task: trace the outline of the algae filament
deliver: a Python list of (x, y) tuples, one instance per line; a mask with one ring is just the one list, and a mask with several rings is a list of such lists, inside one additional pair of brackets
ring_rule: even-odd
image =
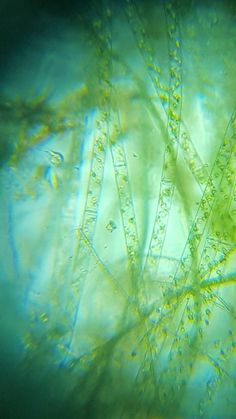
[[(35, 29), (19, 46), (19, 53), (9, 55), (8, 71), (2, 74), (3, 91), (0, 100), (2, 154), (0, 174), (1, 200), (1, 286), (2, 293), (1, 318), (6, 318), (0, 356), (10, 372), (6, 387), (3, 379), (2, 404), (9, 418), (88, 418), (101, 419), (202, 418), (227, 419), (235, 416), (236, 362), (236, 313), (235, 309), (236, 287), (235, 251), (236, 244), (236, 166), (235, 39), (236, 35), (235, 8), (233, 2), (158, 1), (124, 0), (118, 2), (107, 0), (98, 3), (90, 1), (88, 7), (79, 3), (64, 8), (60, 5), (42, 8), (38, 15), (40, 32)], [(15, 409), (9, 401), (15, 398)]]

